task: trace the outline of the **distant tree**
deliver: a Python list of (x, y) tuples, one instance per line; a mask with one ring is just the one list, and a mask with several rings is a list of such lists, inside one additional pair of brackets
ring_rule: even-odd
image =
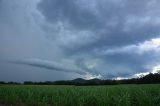
[(6, 82), (2, 81), (0, 81), (0, 84), (6, 84)]
[(15, 82), (9, 81), (11, 82), (6, 83), (9, 84), (19, 84), (21, 83)]
[(22, 84), (29, 85), (36, 84), (34, 82), (30, 81), (26, 81)]

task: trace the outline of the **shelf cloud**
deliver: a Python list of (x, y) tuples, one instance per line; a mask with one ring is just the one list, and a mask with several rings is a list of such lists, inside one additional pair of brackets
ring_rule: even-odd
[(56, 71), (60, 71), (64, 72), (75, 73), (82, 75), (85, 75), (87, 73), (81, 70), (77, 69), (73, 70), (75, 69), (70, 69), (66, 67), (64, 67), (64, 66), (53, 61), (42, 60), (38, 59), (30, 59), (28, 60), (11, 61), (8, 63), (20, 64), (25, 65), (29, 65), (35, 67), (43, 68)]
[(72, 68), (74, 67), (68, 67), (63, 64), (60, 64), (56, 62), (52, 61), (37, 59), (26, 59), (24, 60), (8, 61), (8, 63), (23, 65), (26, 65), (35, 67), (42, 68), (50, 70), (63, 72), (70, 73), (74, 73), (85, 76), (84, 78), (86, 77), (87, 79), (94, 78), (98, 78), (102, 77), (101, 75), (92, 71), (88, 71), (88, 69), (86, 68), (82, 68), (82, 70), (80, 66), (79, 68), (77, 67)]

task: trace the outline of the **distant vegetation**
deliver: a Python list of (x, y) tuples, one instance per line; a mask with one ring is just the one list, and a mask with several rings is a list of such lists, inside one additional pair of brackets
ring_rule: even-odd
[[(159, 83), (160, 85), (160, 72), (156, 73), (151, 73), (145, 76), (142, 76), (138, 78), (127, 79), (117, 80), (113, 80), (109, 79), (105, 80), (97, 79), (86, 80), (81, 78), (79, 78), (72, 80), (68, 80), (54, 81), (38, 82), (26, 81), (22, 84), (29, 85), (110, 85), (125, 84), (157, 84)], [(1, 81), (0, 84), (19, 84), (21, 83), (13, 82), (5, 82)]]

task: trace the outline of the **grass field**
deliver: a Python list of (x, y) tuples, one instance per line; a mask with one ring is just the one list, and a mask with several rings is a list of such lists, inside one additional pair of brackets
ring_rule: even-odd
[(18, 106), (160, 106), (160, 85), (158, 84), (154, 84), (150, 85), (118, 85), (98, 86), (71, 86), (43, 85), (0, 85), (0, 105), (4, 105), (9, 106), (7, 105)]

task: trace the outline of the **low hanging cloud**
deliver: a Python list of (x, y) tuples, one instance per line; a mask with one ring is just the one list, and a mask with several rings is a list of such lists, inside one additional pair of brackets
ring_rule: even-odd
[(32, 66), (36, 67), (43, 68), (51, 70), (64, 72), (75, 73), (82, 75), (88, 74), (84, 71), (79, 69), (73, 69), (66, 67), (64, 67), (64, 65), (58, 63), (53, 61), (44, 60), (38, 59), (29, 59), (27, 60), (21, 60), (17, 61), (19, 60), (15, 61), (9, 61), (9, 63), (18, 64), (20, 64)]
[(90, 61), (90, 64), (86, 64), (88, 63), (84, 60), (86, 59), (79, 59), (75, 61), (75, 65), (80, 68), (84, 70), (89, 73), (92, 73), (96, 75), (101, 75), (99, 74), (101, 73), (94, 69), (94, 67), (95, 67), (93, 63), (92, 65)]
[(51, 70), (64, 72), (71, 73), (75, 73), (80, 75), (84, 75), (84, 78), (88, 79), (93, 78), (100, 78), (101, 76), (101, 75), (91, 71), (86, 70), (88, 69), (81, 68), (83, 69), (79, 68), (75, 67), (75, 68), (68, 67), (65, 65), (58, 63), (54, 61), (43, 60), (39, 59), (27, 59), (25, 60), (9, 61), (9, 63), (15, 64), (28, 65), (30, 66), (42, 68)]

